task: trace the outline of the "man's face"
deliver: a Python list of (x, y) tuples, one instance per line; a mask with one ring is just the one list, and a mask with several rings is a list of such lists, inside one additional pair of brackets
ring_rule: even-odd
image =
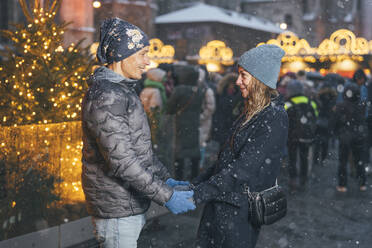
[(239, 87), (243, 98), (247, 98), (249, 93), (250, 83), (251, 83), (252, 75), (243, 69), (244, 68), (239, 67), (238, 72), (239, 72), (239, 76), (236, 82), (236, 85)]
[(121, 61), (121, 69), (124, 76), (130, 79), (141, 79), (142, 75), (145, 71), (145, 67), (150, 64), (150, 61), (148, 57), (149, 46), (143, 48), (134, 54), (127, 58)]

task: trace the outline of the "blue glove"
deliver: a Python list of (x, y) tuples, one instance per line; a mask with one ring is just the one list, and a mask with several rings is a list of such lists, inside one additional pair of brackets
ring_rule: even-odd
[(175, 191), (170, 199), (165, 205), (172, 213), (177, 214), (189, 211), (190, 210), (194, 210), (196, 207), (192, 199), (194, 192), (192, 191)]
[(165, 183), (169, 186), (173, 188), (174, 186), (181, 185), (189, 185), (190, 183), (186, 181), (179, 181), (172, 179), (174, 178), (169, 178)]

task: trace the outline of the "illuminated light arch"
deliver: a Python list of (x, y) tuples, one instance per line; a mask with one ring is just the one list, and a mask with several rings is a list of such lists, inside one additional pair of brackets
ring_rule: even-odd
[(171, 63), (174, 61), (175, 49), (170, 45), (164, 45), (164, 44), (160, 39), (156, 38), (149, 40), (150, 45), (149, 47), (149, 51), (148, 55), (153, 65), (153, 66), (150, 67), (157, 67), (158, 64), (163, 63)]
[(207, 65), (207, 69), (211, 71), (217, 71), (221, 70), (221, 64), (226, 66), (231, 65), (234, 63), (233, 56), (233, 52), (231, 48), (227, 47), (225, 43), (222, 41), (217, 40), (213, 40), (213, 41), (208, 42), (206, 46), (201, 47), (199, 51), (199, 64), (205, 64)]
[[(276, 45), (280, 47), (284, 50), (286, 54), (283, 58), (283, 62), (290, 62), (302, 60), (309, 62), (315, 62), (316, 60), (314, 56), (316, 49), (312, 48), (309, 44), (305, 39), (300, 39), (292, 32), (288, 31), (280, 34), (276, 39), (272, 39), (266, 42), (267, 44), (271, 44)], [(260, 43), (259, 46), (265, 43)]]
[(340, 29), (331, 34), (330, 38), (323, 40), (319, 46), (317, 51), (318, 55), (322, 56), (343, 55), (363, 55), (370, 54), (372, 50), (371, 49), (371, 41), (369, 42), (364, 38), (360, 37), (356, 37), (352, 31), (345, 29)]

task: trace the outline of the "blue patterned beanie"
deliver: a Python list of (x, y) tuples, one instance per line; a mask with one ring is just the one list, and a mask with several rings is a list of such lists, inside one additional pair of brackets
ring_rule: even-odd
[(99, 45), (97, 51), (97, 57), (99, 62), (103, 64), (110, 64), (114, 62), (118, 62), (130, 56), (145, 47), (149, 45), (149, 41), (147, 36), (141, 29), (134, 25), (119, 18), (115, 17), (116, 18), (112, 18), (104, 20), (100, 28), (100, 40)]

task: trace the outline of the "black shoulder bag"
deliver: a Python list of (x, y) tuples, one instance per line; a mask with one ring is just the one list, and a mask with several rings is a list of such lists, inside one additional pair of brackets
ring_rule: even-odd
[(287, 203), (286, 196), (282, 188), (278, 185), (276, 180), (276, 185), (270, 188), (264, 190), (260, 192), (251, 192), (247, 186), (244, 192), (248, 195), (249, 207), (249, 219), (253, 226), (269, 225), (272, 224), (283, 218), (286, 214), (287, 210)]

